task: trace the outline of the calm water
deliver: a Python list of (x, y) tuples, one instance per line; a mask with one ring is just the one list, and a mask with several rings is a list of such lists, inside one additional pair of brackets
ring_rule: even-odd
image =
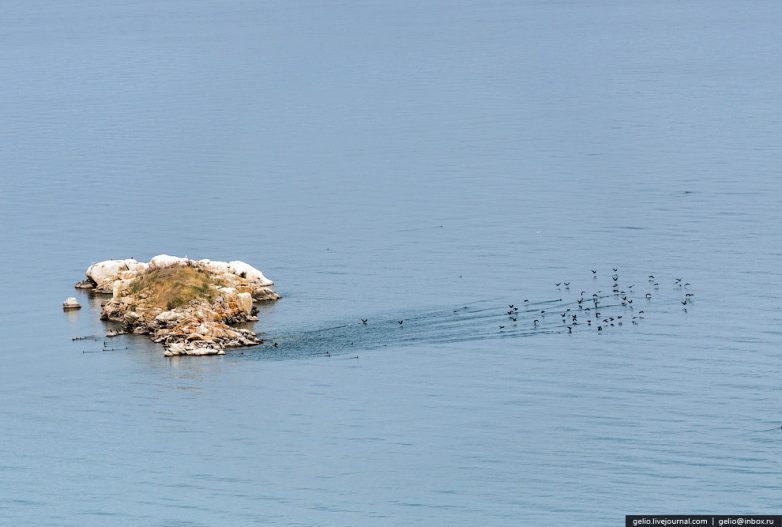
[[(779, 513), (782, 508), (782, 432), (755, 432), (781, 425), (782, 179), (782, 77), (780, 73), (782, 5), (773, 1), (266, 2), (99, 1), (41, 2), (7, 0), (0, 7), (0, 266), (4, 296), (0, 308), (0, 525), (332, 525), (619, 525), (628, 512)], [(281, 345), (197, 360), (169, 360), (145, 338), (123, 337), (113, 342), (127, 350), (89, 354), (101, 344), (70, 341), (76, 335), (102, 334), (98, 301), (71, 288), (91, 262), (108, 258), (147, 258), (159, 253), (250, 261), (276, 282), (285, 299), (263, 310), (256, 328)], [(507, 304), (578, 296), (580, 290), (609, 290), (612, 266), (635, 288), (635, 309), (648, 311), (639, 325), (563, 332), (551, 313), (546, 323), (560, 332), (530, 334), (532, 314), (523, 313), (520, 329), (500, 329)], [(697, 300), (684, 313), (676, 277), (689, 282)], [(86, 309), (63, 315), (61, 301), (76, 293)], [(646, 278), (652, 272), (661, 284), (654, 291)], [(569, 292), (553, 284), (572, 280)]]

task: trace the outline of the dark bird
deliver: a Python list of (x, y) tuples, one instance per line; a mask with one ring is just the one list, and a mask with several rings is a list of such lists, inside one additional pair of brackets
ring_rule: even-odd
[(612, 268), (613, 271), (616, 272), (618, 271), (618, 268)]
[(600, 332), (602, 331), (602, 327), (600, 326), (599, 325), (597, 331)]
[(615, 283), (616, 282), (618, 281), (618, 276), (619, 275), (615, 274), (611, 276)]
[(404, 320), (399, 320), (398, 323), (400, 326), (403, 325)]
[(361, 318), (362, 324), (366, 325), (368, 321), (368, 319), (362, 319)]
[(508, 315), (512, 315), (514, 313), (513, 310), (509, 310), (507, 313)]
[(654, 280), (655, 276), (654, 278), (654, 275), (649, 275), (649, 277), (648, 277), (650, 281)]
[(645, 297), (647, 298), (645, 299), (651, 299), (652, 297), (651, 293), (646, 293)]
[(514, 322), (518, 321), (517, 320), (517, 318), (515, 317), (511, 317), (511, 320)]
[(499, 328), (500, 329), (504, 329), (505, 327), (504, 325), (500, 325)]
[(524, 299), (523, 301), (524, 303), (528, 303), (530, 301), (528, 299)]
[(509, 308), (513, 309), (515, 307), (513, 306), (515, 305), (511, 304), (510, 303)]
[(568, 332), (570, 334), (572, 334), (572, 328), (571, 326), (567, 326)]
[(278, 347), (278, 343), (274, 342), (273, 344), (273, 348), (274, 346), (275, 348)]
[(555, 283), (556, 286), (559, 287), (561, 283), (562, 282), (558, 283)]
[(564, 284), (567, 288), (568, 286), (569, 288), (570, 282), (564, 282)]
[(533, 324), (536, 328), (539, 324), (539, 321), (540, 320), (536, 319), (533, 322)]
[(686, 299), (682, 301), (681, 302), (682, 305), (687, 305), (687, 301)]
[(592, 274), (595, 275), (596, 275), (597, 271), (593, 269), (591, 269)]

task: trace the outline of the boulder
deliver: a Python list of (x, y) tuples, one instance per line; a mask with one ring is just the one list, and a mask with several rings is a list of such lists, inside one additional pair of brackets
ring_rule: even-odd
[(185, 258), (181, 258), (164, 254), (162, 254), (152, 258), (149, 263), (149, 268), (152, 269), (169, 267), (175, 265), (184, 264), (189, 261)]
[(63, 305), (63, 309), (66, 310), (74, 310), (79, 309), (82, 307), (81, 306), (75, 297), (69, 297), (64, 301)]
[(243, 278), (256, 282), (258, 285), (266, 287), (273, 285), (273, 281), (266, 278), (259, 270), (244, 262), (240, 261), (233, 261), (228, 263), (229, 269), (235, 274)]
[(86, 276), (96, 284), (95, 289), (99, 292), (111, 293), (113, 288), (114, 281), (118, 279), (120, 272), (128, 270), (128, 265), (137, 264), (136, 260), (130, 259), (125, 260), (109, 260), (96, 263), (91, 265), (86, 272)]

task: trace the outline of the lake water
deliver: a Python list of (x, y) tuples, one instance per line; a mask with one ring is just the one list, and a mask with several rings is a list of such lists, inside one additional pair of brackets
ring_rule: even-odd
[[(620, 525), (632, 513), (777, 513), (782, 510), (782, 431), (759, 432), (782, 425), (781, 205), (782, 79), (780, 71), (782, 3), (709, 1), (199, 2), (136, 0), (122, 3), (3, 1), (0, 23), (0, 268), (2, 272), (0, 398), (0, 524), (81, 526), (342, 525)], [(283, 300), (262, 308), (256, 329), (280, 346), (229, 351), (224, 357), (165, 359), (161, 348), (141, 336), (113, 339), (120, 351), (99, 352), (102, 343), (70, 339), (106, 331), (98, 317), (100, 300), (71, 288), (91, 262), (112, 258), (147, 259), (159, 253), (248, 261), (274, 280)], [(611, 296), (613, 267), (635, 304), (609, 308), (625, 322), (600, 332), (581, 321), (569, 335), (556, 311), (597, 290)], [(524, 307), (515, 326), (504, 312), (527, 297), (531, 304), (561, 298), (563, 302)], [(86, 308), (64, 315), (60, 303), (75, 294)], [(551, 306), (539, 328), (533, 325), (541, 305)]]

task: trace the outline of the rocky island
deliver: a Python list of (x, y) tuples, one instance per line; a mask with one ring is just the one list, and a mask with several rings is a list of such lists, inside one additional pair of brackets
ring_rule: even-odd
[(121, 328), (108, 331), (107, 336), (128, 333), (149, 335), (154, 341), (164, 346), (166, 356), (224, 354), (225, 347), (252, 346), (262, 342), (252, 330), (231, 327), (244, 322), (257, 321), (255, 303), (278, 300), (279, 295), (270, 287), (274, 284), (257, 269), (241, 261), (228, 262), (205, 260), (194, 260), (166, 255), (158, 255), (146, 263), (133, 259), (109, 260), (93, 264), (86, 271), (86, 279), (77, 283), (76, 288), (89, 289), (98, 294), (111, 294), (111, 299), (102, 304), (101, 319), (120, 322)]

